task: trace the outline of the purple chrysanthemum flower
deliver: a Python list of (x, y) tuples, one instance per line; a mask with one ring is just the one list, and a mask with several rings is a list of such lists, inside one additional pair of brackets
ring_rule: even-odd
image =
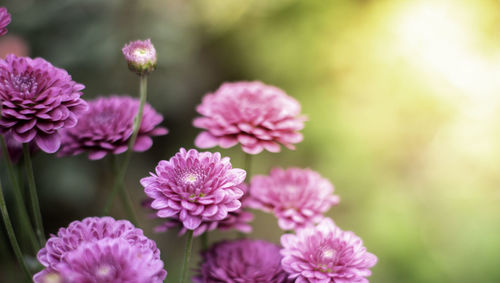
[(80, 98), (84, 86), (73, 81), (68, 73), (64, 70), (53, 66), (48, 62), (41, 58), (32, 59), (27, 57), (18, 57), (12, 54), (7, 56), (5, 60), (0, 60), (0, 99), (1, 107), (0, 132), (4, 133), (10, 132), (19, 143), (27, 143), (33, 140), (40, 149), (48, 153), (54, 153), (59, 149), (61, 141), (59, 130), (74, 127), (77, 122), (77, 115), (87, 109), (87, 103)]
[(148, 39), (143, 41), (139, 40), (127, 43), (122, 49), (122, 52), (128, 64), (130, 70), (135, 72), (141, 75), (149, 73), (153, 71), (156, 67), (157, 62), (157, 58), (156, 51), (150, 39)]
[[(89, 102), (89, 110), (79, 116), (78, 124), (73, 128), (68, 129), (62, 132), (62, 145), (58, 156), (75, 155), (84, 152), (88, 152), (89, 159), (93, 160), (102, 159), (107, 153), (118, 154), (125, 152), (128, 148), (128, 143), (133, 131), (134, 118), (138, 110), (140, 100), (125, 96), (112, 96), (99, 98)], [(150, 148), (153, 142), (150, 136), (164, 135), (168, 133), (167, 129), (162, 127), (156, 127), (163, 121), (163, 117), (152, 108), (149, 104), (145, 104), (141, 123), (136, 141), (133, 150), (138, 151), (144, 151)]]
[(5, 7), (0, 7), (0, 36), (2, 36), (6, 34), (8, 30), (7, 29), (6, 27), (10, 24), (11, 20), (11, 15), (10, 15)]
[(274, 168), (271, 172), (269, 176), (254, 176), (251, 181), (250, 192), (250, 207), (273, 213), (278, 219), (278, 223), (281, 229), (286, 230), (292, 230), (316, 223), (322, 219), (325, 212), (329, 210), (332, 205), (336, 205), (339, 201), (339, 197), (333, 194), (334, 188), (328, 180), (322, 177), (316, 172), (309, 169), (290, 168), (286, 170), (279, 168)]
[[(205, 232), (217, 229), (222, 231), (235, 230), (244, 233), (250, 233), (253, 227), (249, 224), (254, 218), (253, 214), (247, 210), (248, 206), (248, 202), (247, 184), (242, 184), (238, 187), (245, 192), (240, 200), (241, 204), (240, 208), (234, 211), (228, 212), (227, 217), (222, 220), (216, 221), (203, 220), (197, 228), (193, 230), (193, 236), (199, 236)], [(171, 218), (155, 228), (155, 232), (163, 232), (175, 228), (180, 228), (179, 235), (184, 235), (187, 231), (187, 230), (179, 219)], [(151, 207), (152, 199), (144, 203), (144, 205), (149, 208)]]
[(283, 269), (289, 273), (291, 279), (295, 278), (297, 283), (317, 282), (328, 283), (349, 283), (356, 282), (369, 283), (365, 277), (372, 275), (370, 269), (376, 264), (377, 260), (376, 256), (366, 251), (361, 239), (352, 232), (348, 231), (343, 231), (335, 225), (331, 219), (325, 218), (315, 227), (310, 227), (298, 230), (296, 235), (292, 234), (286, 234), (281, 237), (281, 243), (283, 247), (281, 253), (284, 257), (282, 261)]
[(61, 228), (57, 235), (52, 235), (44, 247), (38, 253), (37, 258), (46, 268), (34, 276), (34, 282), (45, 282), (50, 278), (59, 278), (61, 282), (148, 282), (162, 282), (167, 273), (163, 268), (163, 263), (160, 258), (160, 252), (153, 241), (144, 236), (142, 230), (135, 227), (127, 220), (115, 220), (110, 217), (90, 217), (80, 221), (74, 221), (66, 228)]
[(161, 160), (156, 168), (156, 174), (151, 173), (151, 177), (142, 178), (140, 182), (145, 189), (146, 196), (153, 199), (151, 207), (157, 211), (157, 216), (161, 218), (171, 218), (180, 220), (186, 229), (194, 230), (200, 226), (203, 221), (219, 221), (225, 219), (229, 212), (238, 210), (241, 205), (240, 200), (244, 193), (239, 187), (246, 177), (246, 172), (241, 169), (233, 168), (228, 157), (221, 158), (220, 153), (200, 152), (193, 149), (187, 151), (182, 147), (179, 152), (168, 161)]
[(260, 82), (237, 82), (235, 83), (224, 83), (216, 92), (205, 95), (201, 105), (197, 105), (197, 112), (204, 116), (196, 118), (193, 122), (194, 126), (205, 130), (198, 135), (195, 141), (195, 145), (201, 148), (210, 148), (218, 145), (223, 148), (228, 148), (240, 143), (244, 152), (251, 154), (257, 154), (265, 149), (271, 152), (280, 152), (280, 143), (290, 149), (295, 149), (294, 144), (302, 141), (303, 137), (298, 131), (304, 127), (305, 118), (300, 114), (301, 108), (299, 103), (280, 89), (276, 87), (266, 85)]
[(280, 254), (280, 247), (272, 243), (260, 240), (241, 239), (234, 241), (227, 241), (216, 244), (207, 251), (202, 253), (202, 263), (199, 270), (199, 274), (192, 280), (197, 283), (238, 282), (271, 283), (280, 283), (291, 282), (287, 279), (288, 275), (282, 268), (280, 262), (282, 258)]

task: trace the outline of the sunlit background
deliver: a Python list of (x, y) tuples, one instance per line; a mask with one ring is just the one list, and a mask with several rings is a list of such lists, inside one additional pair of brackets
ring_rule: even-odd
[[(181, 147), (191, 147), (198, 130), (190, 126), (203, 93), (215, 90), (223, 81), (258, 80), (280, 87), (300, 101), (309, 120), (304, 131), (305, 139), (294, 152), (286, 150), (279, 154), (265, 153), (254, 157), (253, 174), (266, 174), (272, 166), (310, 167), (332, 180), (342, 201), (328, 213), (339, 226), (362, 237), (368, 249), (379, 257), (370, 282), (500, 282), (500, 61), (500, 2), (496, 0), (430, 0), (426, 1), (368, 0), (190, 0), (108, 1), (96, 0), (9, 0), (2, 3), (11, 11), (13, 19), (8, 35), (0, 39), (0, 55), (10, 52), (43, 57), (57, 66), (66, 68), (76, 81), (86, 85), (85, 99), (113, 93), (137, 94), (138, 80), (128, 71), (120, 50), (125, 42), (139, 38), (152, 38), (159, 55), (159, 68), (150, 77), (149, 102), (165, 116), (164, 125), (170, 129), (169, 135), (157, 138), (152, 149), (145, 154), (135, 154), (127, 179), (127, 187), (134, 195), (146, 234), (159, 241), (170, 277), (177, 277), (183, 240), (174, 233), (154, 234), (151, 230), (155, 223), (138, 204), (145, 194), (137, 181), (152, 170), (160, 158), (167, 159)], [(62, 159), (40, 153), (34, 160), (46, 228), (53, 233), (73, 220), (98, 214), (111, 184), (108, 161), (90, 162), (83, 156)], [(278, 242), (280, 231), (273, 217), (258, 212), (252, 236)], [(14, 281), (16, 267), (2, 237), (0, 278), (2, 282)], [(243, 153), (236, 148), (221, 152), (231, 157), (235, 166), (243, 166)], [(210, 238), (236, 237), (234, 233), (217, 233)], [(123, 215), (117, 203), (112, 215)]]

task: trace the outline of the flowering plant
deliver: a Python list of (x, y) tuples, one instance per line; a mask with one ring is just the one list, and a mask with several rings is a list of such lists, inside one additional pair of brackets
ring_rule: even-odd
[[(234, 282), (285, 283), (295, 282), (328, 283), (366, 282), (378, 258), (364, 247), (361, 239), (352, 232), (344, 232), (326, 215), (332, 206), (338, 205), (340, 199), (330, 181), (314, 170), (295, 167), (287, 169), (275, 168), (267, 175), (251, 176), (252, 156), (265, 152), (279, 153), (282, 146), (294, 150), (303, 139), (302, 132), (306, 119), (297, 100), (280, 88), (257, 81), (224, 82), (216, 91), (206, 94), (196, 109), (199, 115), (192, 124), (202, 130), (193, 141), (198, 148), (228, 148), (238, 145), (244, 154), (244, 168), (237, 168), (231, 163), (242, 159), (225, 157), (221, 153), (182, 148), (169, 159), (159, 159), (155, 169), (150, 163), (151, 174), (136, 181), (144, 188), (140, 198), (125, 186), (125, 179), (131, 176), (128, 167), (133, 152), (145, 152), (153, 147), (153, 136), (164, 136), (169, 132), (163, 125), (163, 115), (147, 102), (148, 78), (158, 66), (157, 53), (151, 40), (129, 42), (122, 50), (127, 66), (138, 76), (139, 97), (106, 95), (87, 102), (82, 99), (84, 85), (76, 82), (65, 69), (59, 68), (42, 58), (19, 57), (11, 54), (0, 60), (0, 126), (2, 153), (10, 179), (20, 225), (40, 265), (28, 264), (27, 259), (30, 251), (17, 240), (20, 232), (11, 222), (1, 186), (0, 191), (0, 210), (12, 249), (26, 279), (39, 283), (118, 283), (123, 282), (152, 283), (163, 282), (167, 276), (165, 259), (160, 256), (167, 254), (168, 261), (183, 258), (179, 282), (187, 281), (194, 238), (200, 240), (201, 261), (192, 280), (198, 283)], [(114, 179), (110, 190), (103, 190), (105, 203), (96, 202), (101, 214), (74, 221), (50, 235), (45, 233), (33, 166), (31, 157), (36, 151), (63, 157), (87, 153), (89, 162), (105, 159), (112, 160), (109, 170)], [(252, 227), (259, 217), (253, 210), (275, 214), (281, 235), (281, 244), (262, 239), (251, 239)], [(185, 239), (184, 256), (161, 252), (152, 232), (165, 233), (176, 227)], [(210, 238), (218, 230), (238, 230), (238, 239), (216, 241)], [(0, 8), (0, 36), (6, 33), (11, 16), (5, 8)], [(110, 209), (118, 193), (123, 210), (119, 220), (110, 217), (121, 213)], [(143, 219), (135, 211), (139, 203), (150, 212), (150, 217)], [(30, 214), (22, 192), (24, 177), (29, 191)], [(24, 174), (15, 171), (17, 163), (24, 163)], [(153, 231), (149, 225), (154, 219), (162, 221)]]

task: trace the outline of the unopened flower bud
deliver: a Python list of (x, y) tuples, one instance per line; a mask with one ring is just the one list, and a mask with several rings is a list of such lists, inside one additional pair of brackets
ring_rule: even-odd
[(148, 39), (143, 41), (139, 40), (131, 42), (125, 45), (122, 49), (122, 51), (128, 64), (129, 69), (139, 75), (144, 75), (149, 73), (155, 70), (157, 64), (157, 60), (156, 51), (150, 39)]

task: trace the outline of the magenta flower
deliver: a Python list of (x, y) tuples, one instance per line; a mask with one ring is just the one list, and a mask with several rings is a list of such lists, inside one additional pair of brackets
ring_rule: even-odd
[(203, 99), (202, 104), (197, 106), (197, 112), (203, 115), (192, 122), (194, 126), (205, 130), (198, 135), (195, 141), (196, 146), (202, 148), (210, 148), (218, 145), (223, 148), (228, 148), (240, 143), (244, 152), (251, 154), (257, 154), (265, 149), (271, 152), (280, 152), (280, 143), (290, 149), (294, 149), (294, 144), (302, 141), (303, 137), (298, 131), (304, 127), (305, 118), (300, 115), (301, 108), (299, 103), (280, 89), (276, 87), (266, 85), (260, 82), (237, 82), (235, 83), (224, 83), (215, 93), (207, 94)]
[(18, 57), (14, 55), (8, 55), (5, 60), (0, 59), (0, 100), (1, 106), (0, 133), (10, 132), (15, 140), (21, 143), (27, 143), (33, 140), (40, 149), (48, 153), (54, 153), (59, 149), (61, 141), (59, 130), (74, 127), (77, 122), (77, 115), (87, 109), (87, 104), (80, 97), (84, 86), (73, 81), (70, 76), (65, 70), (54, 67), (48, 62), (41, 58), (32, 59), (27, 57)]
[[(204, 220), (197, 228), (193, 230), (193, 235), (197, 237), (205, 232), (217, 229), (222, 231), (235, 230), (244, 233), (249, 233), (252, 231), (252, 227), (249, 223), (254, 219), (253, 214), (247, 210), (248, 206), (247, 184), (242, 184), (238, 187), (244, 191), (244, 196), (240, 199), (241, 207), (234, 211), (228, 212), (227, 217), (218, 221), (212, 221)], [(175, 228), (180, 228), (179, 235), (184, 235), (188, 229), (186, 229), (178, 218), (171, 218), (155, 228), (155, 232), (163, 232)], [(152, 199), (144, 203), (145, 207), (151, 208)]]
[[(133, 131), (133, 122), (139, 106), (139, 100), (137, 99), (125, 96), (113, 96), (109, 97), (101, 97), (89, 102), (89, 110), (79, 116), (78, 124), (73, 128), (68, 129), (62, 132), (63, 137), (61, 149), (58, 156), (75, 155), (84, 152), (88, 152), (89, 159), (94, 160), (101, 159), (109, 153), (114, 154), (119, 154), (125, 152), (128, 148), (128, 143)], [(152, 146), (153, 142), (151, 136), (164, 135), (168, 133), (167, 129), (162, 127), (157, 127), (163, 120), (162, 115), (158, 114), (149, 104), (145, 104), (141, 123), (136, 141), (133, 150), (138, 151), (146, 151)]]
[(227, 241), (216, 244), (207, 251), (202, 253), (202, 261), (199, 271), (199, 275), (193, 278), (193, 282), (200, 283), (237, 282), (278, 283), (292, 282), (287, 279), (287, 274), (282, 268), (280, 263), (281, 259), (280, 251), (280, 247), (274, 244), (260, 240), (241, 239), (234, 241)]
[(330, 182), (322, 177), (316, 172), (309, 169), (290, 168), (286, 170), (279, 168), (274, 168), (271, 172), (269, 176), (254, 176), (251, 181), (250, 192), (250, 201), (249, 206), (261, 210), (274, 213), (278, 219), (278, 223), (281, 229), (286, 230), (292, 230), (319, 222), (323, 218), (323, 214), (339, 202), (339, 197), (333, 194), (334, 189)]
[(369, 283), (365, 277), (372, 275), (370, 269), (376, 264), (377, 260), (376, 256), (366, 251), (361, 239), (352, 232), (348, 231), (343, 231), (335, 225), (331, 219), (325, 218), (315, 227), (310, 227), (298, 230), (296, 235), (292, 234), (286, 234), (281, 236), (281, 243), (283, 247), (281, 253), (284, 257), (282, 260), (282, 265), (284, 270), (290, 273), (290, 279), (296, 278), (296, 283), (318, 282), (329, 283), (347, 283), (358, 282)]
[(157, 58), (156, 51), (150, 39), (148, 39), (143, 41), (139, 40), (127, 43), (122, 49), (122, 52), (128, 64), (130, 70), (135, 72), (141, 75), (149, 73), (153, 71), (156, 67), (157, 62)]
[(225, 219), (229, 212), (238, 210), (241, 205), (240, 200), (243, 195), (243, 191), (239, 187), (246, 177), (246, 171), (232, 167), (228, 157), (222, 158), (220, 153), (200, 152), (193, 149), (187, 151), (181, 147), (180, 151), (168, 161), (161, 160), (156, 168), (156, 174), (151, 173), (151, 177), (141, 179), (141, 183), (147, 196), (153, 199), (151, 207), (157, 211), (157, 216), (161, 218), (171, 218), (180, 220), (186, 229), (194, 230), (200, 226), (203, 221), (219, 221)]
[(7, 29), (6, 27), (10, 24), (11, 20), (11, 15), (10, 15), (5, 7), (0, 7), (0, 36), (2, 36), (6, 34), (8, 30)]
[(142, 230), (135, 227), (127, 220), (115, 220), (110, 217), (93, 217), (78, 221), (73, 221), (68, 228), (61, 228), (57, 235), (52, 235), (44, 247), (38, 253), (37, 258), (46, 268), (33, 277), (34, 281), (38, 283), (47, 282), (49, 278), (59, 279), (63, 282), (150, 282), (162, 282), (167, 273), (163, 268), (163, 263), (160, 258), (160, 252), (153, 241), (144, 236)]

